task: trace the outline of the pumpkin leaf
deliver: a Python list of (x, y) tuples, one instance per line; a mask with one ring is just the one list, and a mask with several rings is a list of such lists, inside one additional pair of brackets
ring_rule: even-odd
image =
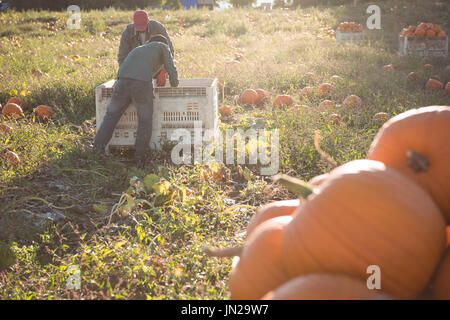
[(146, 191), (149, 192), (153, 191), (153, 185), (157, 184), (160, 180), (160, 177), (155, 174), (150, 174), (144, 177), (144, 186)]
[(92, 207), (93, 210), (98, 213), (103, 213), (107, 211), (108, 207), (105, 203), (100, 203), (98, 204), (94, 204)]
[(171, 186), (170, 182), (169, 182), (165, 180), (164, 181), (157, 183), (152, 186), (154, 191), (155, 191), (156, 195), (157, 196), (161, 195), (165, 195), (166, 196), (170, 194), (170, 190)]
[(306, 199), (309, 195), (313, 193), (313, 191), (312, 187), (307, 184), (307, 183), (303, 181), (287, 175), (281, 174), (280, 174), (273, 177), (274, 182), (278, 182), (288, 189), (290, 191), (294, 193), (304, 199)]

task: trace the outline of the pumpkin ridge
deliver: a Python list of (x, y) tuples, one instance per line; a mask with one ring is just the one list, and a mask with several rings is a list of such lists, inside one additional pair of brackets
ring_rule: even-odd
[[(392, 244), (398, 247), (408, 255), (416, 260), (423, 270), (424, 265), (421, 265), (424, 261), (420, 259), (416, 256), (416, 251), (410, 251), (408, 247), (403, 247), (396, 241), (391, 237), (391, 234), (385, 232), (381, 229), (377, 229), (376, 234), (383, 234), (382, 240), (386, 239), (389, 241), (383, 241), (392, 245)], [(426, 242), (427, 238), (424, 231), (420, 234), (421, 228), (414, 228), (418, 226), (415, 224), (413, 225), (409, 224), (407, 229), (414, 231), (415, 236), (417, 237), (417, 235), (422, 236), (422, 241), (419, 241), (419, 244), (422, 245), (421, 250), (430, 250), (430, 245)], [(371, 225), (373, 230), (376, 225), (373, 220), (364, 219), (365, 215), (357, 215), (357, 217), (362, 218), (363, 224), (367, 224)], [(391, 194), (392, 198), (386, 199), (390, 202), (397, 202), (397, 195)], [(338, 198), (336, 203), (343, 207), (348, 207), (348, 204), (345, 202), (338, 203), (341, 199)], [(424, 189), (418, 185), (415, 186), (419, 188), (425, 193)], [(377, 205), (378, 203), (376, 202), (371, 204), (372, 207)], [(411, 210), (414, 210), (414, 205), (411, 204)], [(380, 207), (380, 211), (384, 210), (387, 208)], [(376, 190), (372, 185), (371, 188), (372, 190)], [(431, 197), (427, 194), (431, 201), (433, 201)], [(412, 182), (411, 178), (405, 177)], [(370, 181), (366, 181), (367, 185)], [(353, 212), (358, 213), (354, 211), (354, 209)], [(392, 182), (393, 181), (387, 181)]]
[[(316, 215), (313, 217), (310, 215), (303, 215), (313, 223), (311, 224), (316, 224), (318, 229), (327, 230), (327, 234), (332, 238), (336, 240), (341, 240), (341, 241), (333, 241), (337, 243), (342, 243), (342, 241), (342, 239), (332, 232), (333, 228), (332, 229), (333, 225), (331, 224), (331, 228), (323, 227), (328, 225), (325, 223)], [(303, 243), (303, 247), (310, 257), (312, 257), (316, 264), (328, 272), (334, 271), (332, 270), (327, 270), (326, 266), (321, 265), (320, 260), (316, 259), (312, 249), (309, 249), (307, 245), (309, 243), (306, 241), (298, 241)], [(348, 245), (342, 246), (348, 254), (348, 256), (352, 256), (354, 258), (359, 258), (355, 260), (361, 259), (359, 255), (348, 247)], [(366, 261), (364, 262), (367, 266), (371, 264)], [(299, 233), (297, 237), (302, 237)]]
[[(327, 231), (331, 238), (338, 240), (334, 242), (341, 244), (340, 245), (348, 254), (350, 256), (356, 257), (355, 261), (362, 260), (364, 261), (360, 265), (364, 266), (364, 270), (368, 266), (372, 264), (369, 261), (368, 257), (364, 254), (366, 250), (357, 250), (359, 249), (354, 250), (351, 248), (352, 246), (344, 237), (340, 237), (332, 231), (336, 225), (336, 224), (330, 222), (329, 226), (321, 219), (317, 216), (315, 216), (314, 219), (319, 227)], [(345, 208), (346, 204), (346, 201), (341, 202), (335, 201), (340, 199), (334, 199), (335, 203), (340, 206), (343, 205)], [(392, 280), (393, 282), (398, 283), (395, 279), (395, 277), (387, 276), (384, 272), (382, 277), (386, 277)], [(329, 201), (333, 201), (333, 197), (328, 197)], [(402, 286), (400, 281), (400, 284), (399, 288), (403, 288), (406, 286)], [(330, 272), (334, 270), (332, 270), (325, 270)], [(307, 250), (310, 252), (312, 250)]]
[[(313, 260), (316, 265), (317, 266), (322, 269), (326, 269), (325, 268), (315, 256), (312, 252), (313, 252), (313, 250), (309, 250), (306, 244), (305, 240), (301, 240), (305, 238), (303, 238), (301, 233), (296, 234), (295, 237), (290, 234), (284, 233), (282, 239), (282, 243), (286, 241), (290, 242), (295, 243), (295, 246), (298, 250), (299, 246), (297, 245), (299, 242), (305, 244), (302, 246), (300, 246), (310, 258), (312, 260)], [(300, 215), (302, 210), (301, 207), (296, 214), (296, 215)], [(283, 244), (282, 246), (282, 260), (284, 260), (283, 256), (284, 246)], [(291, 277), (291, 275), (288, 268), (285, 267), (287, 270), (289, 276)], [(302, 208), (307, 206), (308, 202), (302, 207)], [(293, 221), (295, 217), (296, 216), (293, 216)], [(285, 241), (285, 238), (289, 238), (287, 239)], [(308, 216), (305, 217), (309, 218)], [(285, 265), (284, 262), (283, 265)]]
[[(303, 243), (302, 247), (302, 251), (308, 255), (310, 259), (316, 262), (317, 267), (322, 270), (322, 272), (332, 273), (336, 273), (336, 270), (330, 270), (324, 266), (317, 260), (315, 254), (311, 253), (315, 251), (308, 248), (308, 242), (304, 241), (300, 241), (301, 237), (300, 233), (295, 236), (299, 241)], [(402, 291), (405, 295), (408, 291), (407, 285), (405, 285), (394, 276), (392, 276), (388, 273), (382, 272), (382, 279), (388, 279), (391, 284), (396, 287), (398, 291)], [(357, 253), (349, 248), (347, 244), (346, 246), (342, 246), (349, 255), (357, 258), (357, 260), (365, 260), (365, 263), (361, 264), (366, 268), (371, 265), (368, 261), (364, 259)], [(360, 278), (347, 272), (339, 271), (340, 275), (343, 273), (356, 279), (363, 280), (368, 280), (362, 277)], [(337, 237), (331, 232), (328, 231), (333, 228), (331, 228), (326, 228), (323, 230), (327, 230), (327, 233), (336, 239), (340, 239)], [(295, 275), (295, 277), (302, 276), (312, 273), (310, 271)], [(314, 220), (319, 225), (323, 225), (318, 220), (316, 215)], [(342, 244), (342, 241), (338, 242)], [(385, 292), (385, 290), (382, 291)]]
[[(373, 230), (373, 235), (378, 235), (382, 234), (382, 237), (378, 237), (378, 241), (381, 241), (389, 245), (395, 246), (399, 248), (405, 252), (405, 256), (413, 257), (416, 262), (420, 265), (420, 269), (425, 268), (422, 264), (423, 261), (418, 258), (415, 253), (402, 246), (396, 241), (394, 241), (388, 234), (378, 231), (381, 229), (375, 230), (376, 228), (372, 228), (368, 230)], [(409, 289), (407, 284), (402, 281), (393, 275), (390, 274), (388, 269), (388, 272), (382, 270), (382, 279), (387, 278), (391, 284), (394, 284), (400, 291), (407, 292), (404, 288)], [(352, 246), (350, 242), (345, 240), (345, 236), (343, 239), (338, 238), (340, 244), (345, 244), (345, 248), (354, 253), (359, 259), (363, 258), (365, 250), (358, 250), (354, 251), (348, 248)], [(345, 201), (341, 202), (336, 202), (337, 205), (344, 207), (348, 207)], [(369, 222), (371, 226), (374, 226), (372, 221), (365, 219), (360, 219), (365, 223)], [(372, 264), (366, 261), (366, 267)], [(356, 215), (357, 218), (362, 218), (364, 216)], [(338, 226), (332, 223), (329, 225)], [(332, 197), (329, 197), (330, 201), (332, 201)], [(427, 245), (427, 247), (423, 249), (429, 249)], [(350, 210), (353, 212), (355, 210)], [(326, 229), (330, 230), (331, 228)]]
[[(249, 287), (259, 287), (259, 282), (253, 277), (246, 271), (250, 271), (250, 268), (246, 268), (242, 268), (238, 271), (245, 275), (245, 280), (249, 283)], [(276, 268), (272, 270), (271, 275), (276, 277), (277, 279), (278, 280), (284, 280), (288, 278), (288, 276), (284, 270), (284, 268), (278, 269), (276, 269)], [(281, 283), (284, 281), (279, 281), (277, 281)], [(267, 268), (267, 265), (264, 267)], [(280, 276), (279, 272), (280, 273), (282, 274)], [(281, 262), (281, 258), (280, 256), (280, 260)], [(281, 276), (284, 275), (285, 277)]]

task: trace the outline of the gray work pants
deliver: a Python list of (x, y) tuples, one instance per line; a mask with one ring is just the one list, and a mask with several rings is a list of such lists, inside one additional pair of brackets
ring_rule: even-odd
[(116, 125), (132, 101), (138, 113), (138, 126), (135, 146), (136, 148), (135, 159), (143, 159), (150, 142), (152, 131), (153, 103), (153, 85), (151, 81), (146, 81), (124, 78), (119, 78), (114, 86), (111, 100), (107, 108), (106, 114), (95, 138), (94, 145), (95, 149), (103, 151), (111, 138)]

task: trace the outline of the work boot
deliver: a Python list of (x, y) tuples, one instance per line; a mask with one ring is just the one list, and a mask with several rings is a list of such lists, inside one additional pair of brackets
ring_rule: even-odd
[(136, 160), (136, 167), (139, 169), (144, 169), (145, 167), (145, 158), (143, 157), (137, 157)]
[(104, 146), (103, 148), (95, 147), (95, 146), (91, 149), (90, 153), (94, 155), (100, 156), (101, 157), (105, 156), (106, 152), (105, 154), (105, 150)]

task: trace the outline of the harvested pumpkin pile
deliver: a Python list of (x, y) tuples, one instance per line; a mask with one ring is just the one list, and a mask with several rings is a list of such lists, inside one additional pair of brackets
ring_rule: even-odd
[(354, 22), (344, 22), (340, 23), (337, 29), (337, 31), (346, 32), (361, 32), (363, 29), (362, 25), (358, 23)]
[(430, 23), (421, 22), (416, 26), (411, 25), (406, 28), (403, 28), (399, 36), (412, 38), (415, 37), (445, 37), (446, 35), (445, 31), (442, 30), (440, 26), (436, 24)]
[(431, 106), (407, 111), (392, 118), (384, 124), (373, 140), (367, 159), (352, 161), (335, 168), (330, 172), (312, 179), (309, 183), (284, 175), (277, 175), (274, 179), (299, 196), (299, 199), (274, 202), (261, 207), (252, 217), (248, 225), (246, 238), (242, 247), (206, 251), (209, 255), (218, 257), (235, 256), (228, 283), (232, 299), (414, 299), (428, 296), (434, 299), (449, 299), (450, 289), (450, 249), (448, 236), (450, 220), (450, 171), (447, 167), (450, 156), (450, 106)]

